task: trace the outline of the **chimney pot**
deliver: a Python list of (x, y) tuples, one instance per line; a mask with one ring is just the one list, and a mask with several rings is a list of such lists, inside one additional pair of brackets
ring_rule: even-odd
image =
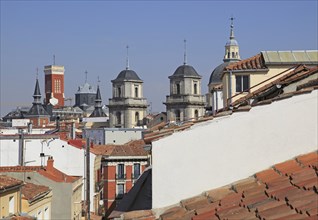
[(50, 156), (48, 157), (47, 166), (47, 171), (52, 172), (53, 172), (54, 165), (54, 161), (52, 156)]

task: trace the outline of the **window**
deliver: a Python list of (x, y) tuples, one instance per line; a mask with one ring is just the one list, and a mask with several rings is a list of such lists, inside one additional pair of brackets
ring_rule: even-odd
[(14, 196), (10, 196), (9, 199), (9, 212), (10, 214), (14, 214), (15, 212), (15, 200)]
[(176, 113), (176, 121), (179, 122), (180, 120), (180, 110), (176, 110), (175, 115)]
[(232, 52), (232, 58), (236, 57), (235, 56), (235, 52)]
[(115, 179), (125, 179), (124, 168), (124, 164), (118, 164), (117, 167), (117, 178)]
[(138, 87), (136, 85), (135, 90), (135, 96), (137, 99), (138, 95)]
[(135, 122), (137, 122), (138, 124), (139, 120), (139, 112), (136, 112), (135, 115)]
[(247, 91), (249, 88), (249, 76), (245, 76), (247, 75), (243, 76), (236, 76), (236, 92), (240, 92)]
[(134, 166), (134, 173), (133, 178), (135, 178), (135, 179), (139, 177), (140, 175), (140, 164), (139, 163), (135, 163)]
[(124, 184), (117, 184), (117, 193), (116, 197), (118, 198), (122, 198), (124, 195)]
[(194, 94), (197, 94), (198, 93), (197, 88), (197, 83), (195, 81), (194, 86)]
[(116, 97), (121, 97), (121, 88), (119, 87), (117, 87), (117, 91), (118, 95), (117, 93), (118, 96)]
[(121, 124), (121, 112), (117, 112), (116, 114), (116, 118), (117, 124)]
[(180, 92), (180, 84), (178, 82), (176, 85), (176, 94), (178, 94), (179, 96)]
[(50, 214), (49, 207), (46, 207), (44, 211), (44, 220), (49, 220), (50, 218)]
[(55, 93), (61, 93), (61, 82), (59, 79), (54, 81), (56, 82), (54, 83), (55, 85)]
[(230, 58), (230, 52), (228, 52), (227, 57)]
[(198, 110), (195, 110), (194, 115), (195, 113), (195, 118), (197, 121), (199, 117)]

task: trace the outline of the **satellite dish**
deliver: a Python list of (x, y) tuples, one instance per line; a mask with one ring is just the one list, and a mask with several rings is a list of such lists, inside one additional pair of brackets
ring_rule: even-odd
[(49, 101), (52, 106), (54, 106), (58, 103), (58, 99), (57, 99), (53, 97), (49, 100)]

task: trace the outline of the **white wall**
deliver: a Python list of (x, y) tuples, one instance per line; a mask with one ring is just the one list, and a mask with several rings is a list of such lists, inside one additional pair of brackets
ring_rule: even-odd
[(195, 125), (191, 129), (168, 136), (153, 143), (152, 151), (153, 163), (152, 183), (153, 191), (153, 208), (165, 207), (177, 203), (183, 199), (197, 195), (207, 190), (222, 186), (247, 177), (257, 172), (268, 168), (276, 163), (290, 159), (298, 155), (318, 150), (317, 123), (318, 91), (316, 90), (309, 94), (305, 94), (278, 101), (268, 105), (253, 107), (249, 112), (235, 113), (231, 115)]
[[(35, 160), (35, 162), (28, 163), (27, 166), (41, 166), (41, 159), (40, 155), (41, 151), (47, 155), (53, 156), (54, 162), (54, 167), (63, 172), (69, 175), (78, 176), (84, 177), (84, 150), (75, 147), (70, 145), (65, 141), (58, 139), (54, 139), (56, 140), (44, 142), (42, 145), (41, 140), (27, 140), (25, 143), (25, 161), (31, 161)], [(14, 166), (18, 165), (18, 158), (19, 141), (7, 140), (0, 140), (0, 166)], [(90, 186), (91, 210), (93, 210), (94, 182), (94, 165), (95, 155), (91, 153), (90, 156), (90, 178), (91, 182)], [(42, 165), (46, 165), (47, 157), (43, 160), (44, 164)], [(81, 195), (84, 199), (84, 190)], [(41, 150), (43, 145), (43, 151)]]

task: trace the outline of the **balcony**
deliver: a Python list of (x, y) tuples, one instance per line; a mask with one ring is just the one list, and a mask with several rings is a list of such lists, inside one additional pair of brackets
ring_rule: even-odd
[(170, 96), (166, 96), (166, 104), (175, 103), (191, 103), (204, 104), (205, 100), (204, 96), (202, 95), (172, 95)]
[(111, 98), (113, 99), (109, 99), (109, 106), (118, 105), (123, 105), (140, 106), (147, 106), (147, 100), (144, 98)]

